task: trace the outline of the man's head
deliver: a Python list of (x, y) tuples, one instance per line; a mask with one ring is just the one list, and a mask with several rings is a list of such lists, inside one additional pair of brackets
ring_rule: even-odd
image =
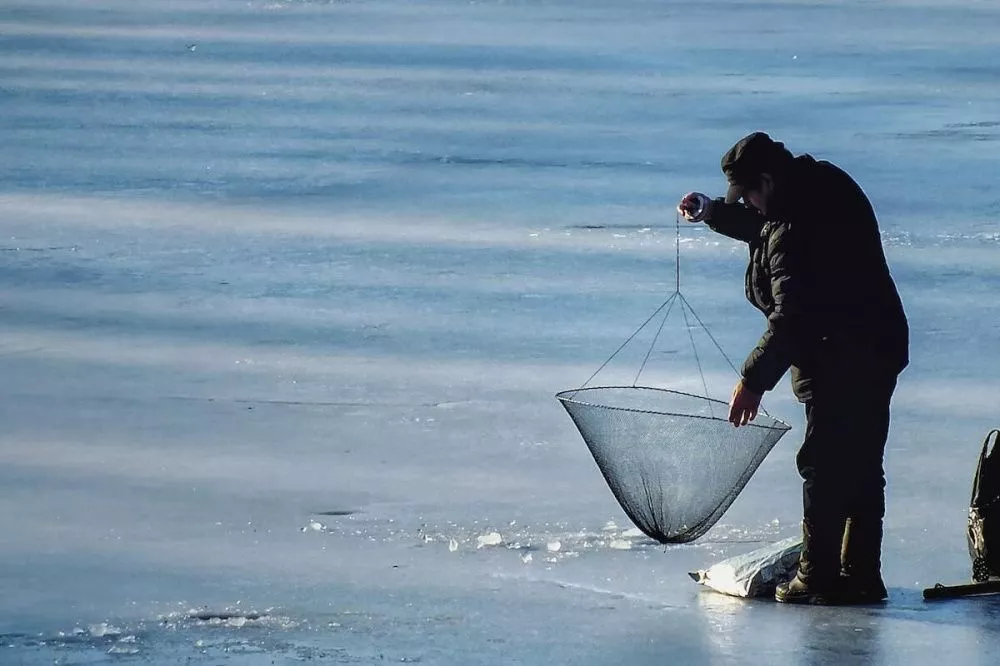
[(793, 157), (781, 142), (773, 141), (765, 132), (755, 132), (738, 141), (722, 158), (721, 167), (730, 185), (725, 198), (726, 203), (733, 203), (742, 198), (746, 203), (766, 214), (769, 202), (771, 202), (778, 182)]

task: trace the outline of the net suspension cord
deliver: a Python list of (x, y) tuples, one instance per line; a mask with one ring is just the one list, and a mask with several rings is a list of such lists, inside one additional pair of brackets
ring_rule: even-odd
[[(578, 391), (585, 388), (647, 325), (662, 311), (666, 308), (668, 316), (679, 294), (675, 292), (650, 315), (600, 366), (577, 390)], [(647, 358), (652, 351), (652, 347), (647, 354)], [(661, 322), (660, 328), (662, 329), (663, 323)], [(641, 375), (642, 369), (639, 370)], [(665, 315), (664, 321), (667, 319)]]
[(649, 348), (646, 352), (645, 356), (635, 377), (632, 383), (632, 387), (636, 386), (640, 376), (644, 370), (655, 347), (658, 339), (670, 314), (673, 306), (679, 296), (679, 292), (675, 292), (670, 300), (670, 304), (665, 313), (662, 319), (652, 342)]
[[(685, 325), (691, 345), (695, 361), (697, 365), (703, 388), (705, 399), (709, 398), (709, 393), (705, 376), (695, 342), (691, 325), (687, 315), (684, 299), (681, 296), (681, 311), (684, 318)], [(711, 415), (714, 416), (714, 410), (710, 401), (708, 403)]]
[[(654, 350), (668, 318), (675, 304), (679, 301), (681, 313), (684, 318), (689, 340), (702, 384), (705, 398), (709, 398), (706, 378), (692, 330), (695, 327), (688, 318), (689, 313), (699, 328), (703, 330), (716, 349), (736, 375), (741, 375), (739, 370), (681, 291), (680, 267), (681, 217), (678, 212), (675, 216), (675, 290), (599, 367), (576, 391), (586, 388), (595, 377), (644, 329), (662, 312), (664, 313), (652, 342), (633, 381), (632, 386), (636, 386)], [(767, 415), (766, 411), (761, 407), (761, 412)]]
[(675, 215), (675, 293), (679, 295), (680, 293), (680, 214), (678, 211)]

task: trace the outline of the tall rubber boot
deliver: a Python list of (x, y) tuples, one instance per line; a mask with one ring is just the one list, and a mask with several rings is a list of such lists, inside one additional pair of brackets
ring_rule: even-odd
[(883, 602), (889, 597), (881, 575), (881, 549), (883, 534), (882, 517), (855, 516), (848, 519), (845, 529), (841, 553), (841, 573), (845, 578), (845, 591), (851, 603), (865, 604)]
[(797, 573), (791, 581), (778, 585), (775, 594), (775, 600), (784, 603), (831, 605), (842, 603), (843, 587), (840, 571), (840, 553), (843, 540), (844, 520), (825, 521), (821, 525), (805, 519), (802, 524), (803, 544)]

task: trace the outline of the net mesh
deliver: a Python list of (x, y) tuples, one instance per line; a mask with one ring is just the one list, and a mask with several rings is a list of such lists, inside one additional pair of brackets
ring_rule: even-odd
[(562, 392), (556, 395), (576, 425), (615, 497), (631, 520), (647, 535), (662, 543), (681, 543), (694, 540), (706, 533), (721, 517), (740, 493), (760, 464), (790, 426), (762, 413), (749, 425), (735, 428), (727, 421), (728, 405), (720, 401), (665, 389), (629, 386), (625, 387), (591, 387)]

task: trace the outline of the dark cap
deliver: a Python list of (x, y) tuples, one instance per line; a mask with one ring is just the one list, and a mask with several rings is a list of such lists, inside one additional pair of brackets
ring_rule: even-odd
[(755, 132), (739, 140), (722, 158), (721, 167), (729, 183), (729, 187), (725, 197), (725, 203), (734, 203), (742, 197), (746, 186), (755, 184), (757, 177), (763, 173), (772, 173), (782, 169), (785, 163), (793, 157), (781, 142), (774, 141), (765, 132)]

